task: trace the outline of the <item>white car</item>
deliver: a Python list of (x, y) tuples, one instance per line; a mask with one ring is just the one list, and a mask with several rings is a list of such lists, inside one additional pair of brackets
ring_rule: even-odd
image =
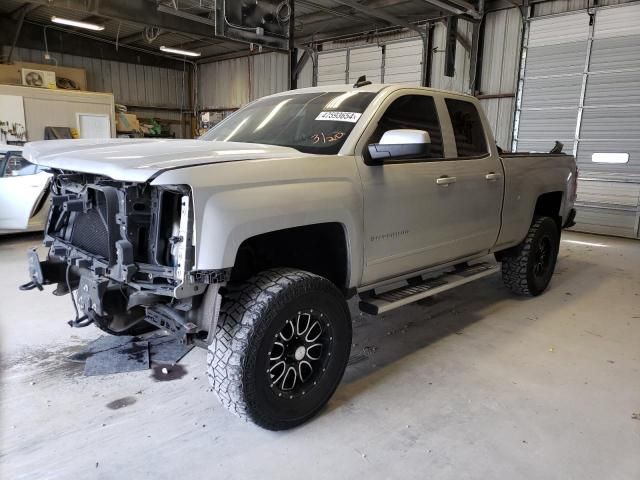
[(0, 145), (0, 235), (29, 231), (40, 231), (44, 229), (49, 208), (48, 188), (52, 175), (43, 171), (39, 166), (29, 162), (22, 157), (22, 147), (10, 145)]

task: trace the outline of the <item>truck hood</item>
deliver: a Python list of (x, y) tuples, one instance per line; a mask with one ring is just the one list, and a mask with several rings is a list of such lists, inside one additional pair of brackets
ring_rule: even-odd
[(262, 144), (192, 140), (136, 139), (93, 139), (91, 140), (59, 140), (31, 142), (26, 144), (22, 155), (30, 162), (57, 169), (104, 175), (116, 180), (136, 182), (145, 182), (165, 170), (232, 161), (300, 157), (308, 155), (291, 148)]

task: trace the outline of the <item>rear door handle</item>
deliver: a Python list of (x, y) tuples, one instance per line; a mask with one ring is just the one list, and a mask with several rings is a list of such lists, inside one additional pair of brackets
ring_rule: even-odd
[(445, 186), (445, 187), (457, 181), (457, 177), (450, 177), (445, 175), (440, 177), (435, 180), (438, 185)]
[(491, 172), (485, 175), (485, 179), (488, 181), (495, 181), (499, 180), (502, 176), (502, 175), (498, 173)]

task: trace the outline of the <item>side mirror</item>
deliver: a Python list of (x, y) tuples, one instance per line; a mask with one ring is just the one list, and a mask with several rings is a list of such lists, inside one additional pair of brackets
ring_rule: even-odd
[(398, 161), (415, 159), (425, 157), (430, 154), (431, 141), (429, 133), (423, 130), (403, 129), (391, 130), (384, 133), (379, 143), (368, 145), (369, 159), (365, 162), (369, 165), (381, 165), (390, 160)]

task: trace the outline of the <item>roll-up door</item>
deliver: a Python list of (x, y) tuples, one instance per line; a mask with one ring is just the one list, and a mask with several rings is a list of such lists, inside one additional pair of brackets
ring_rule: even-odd
[(531, 20), (525, 66), (519, 124), (516, 139), (517, 151), (547, 151), (557, 139), (563, 142), (567, 153), (575, 153), (579, 167), (576, 230), (637, 238), (640, 233), (640, 47), (640, 5), (596, 8), (592, 17), (583, 12)]
[(584, 74), (589, 30), (589, 16), (583, 12), (558, 17), (534, 19), (530, 24), (518, 129), (516, 143), (518, 151), (549, 152), (557, 139), (563, 143), (565, 152), (573, 153), (579, 105)]
[(381, 83), (382, 63), (382, 48), (378, 45), (366, 47), (349, 49), (349, 84), (355, 83), (360, 76), (365, 75), (368, 80), (374, 83)]
[(371, 45), (318, 53), (318, 63), (317, 86), (323, 85), (353, 83), (362, 75), (366, 75), (367, 79), (374, 83), (390, 83), (420, 86), (422, 77), (423, 43), (421, 39), (410, 39), (391, 42), (384, 45)]
[(335, 84), (344, 84), (346, 80), (347, 64), (347, 50), (342, 50), (338, 51), (325, 53), (321, 52), (318, 55), (318, 73), (317, 84), (318, 86)]
[(633, 237), (637, 237), (640, 214), (640, 5), (598, 9), (595, 18), (591, 50), (577, 153), (577, 159), (581, 174), (579, 182), (577, 228), (588, 231)]
[(404, 84), (414, 86), (421, 86), (423, 53), (423, 43), (422, 39), (417, 39), (413, 40), (396, 42), (385, 45), (384, 68), (384, 83), (399, 84)]

